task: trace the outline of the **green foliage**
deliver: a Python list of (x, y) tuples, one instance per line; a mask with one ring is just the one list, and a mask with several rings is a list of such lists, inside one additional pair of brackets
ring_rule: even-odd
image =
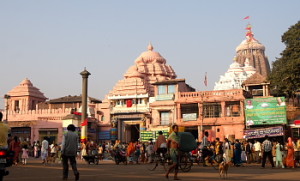
[(271, 88), (273, 93), (277, 96), (285, 96), (291, 98), (295, 96), (295, 92), (300, 91), (300, 20), (295, 25), (291, 26), (288, 31), (284, 33), (282, 37), (282, 41), (286, 46), (286, 47), (281, 54), (281, 58), (279, 58), (273, 63), (273, 67), (271, 72), (269, 76), (269, 79), (271, 83)]

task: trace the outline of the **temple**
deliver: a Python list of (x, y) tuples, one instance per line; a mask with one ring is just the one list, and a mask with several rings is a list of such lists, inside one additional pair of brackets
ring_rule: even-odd
[(242, 41), (238, 47), (236, 49), (236, 60), (241, 66), (245, 66), (245, 63), (247, 59), (249, 60), (249, 64), (255, 68), (257, 72), (261, 74), (262, 76), (267, 77), (270, 71), (270, 66), (268, 60), (268, 59), (265, 55), (265, 46), (258, 41), (258, 40), (254, 38), (254, 34), (252, 31), (252, 27), (249, 23), (246, 28), (247, 32), (246, 33), (246, 39)]
[(249, 63), (249, 59), (246, 59), (245, 64), (245, 66), (241, 66), (239, 63), (234, 60), (234, 61), (230, 66), (230, 67), (227, 72), (223, 75), (220, 76), (220, 80), (219, 81), (215, 83), (214, 90), (224, 90), (237, 89), (241, 89), (242, 87), (243, 82), (253, 75), (256, 71), (254, 67), (252, 67)]

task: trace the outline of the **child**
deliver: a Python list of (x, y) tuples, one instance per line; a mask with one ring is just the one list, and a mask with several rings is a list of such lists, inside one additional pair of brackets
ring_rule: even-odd
[(28, 151), (28, 146), (25, 144), (22, 149), (22, 164), (25, 165), (27, 164), (28, 155), (29, 149)]

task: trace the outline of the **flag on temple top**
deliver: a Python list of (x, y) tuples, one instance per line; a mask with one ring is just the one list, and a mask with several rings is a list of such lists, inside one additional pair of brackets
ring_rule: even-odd
[(245, 20), (250, 18), (250, 16), (247, 16), (243, 19)]
[(248, 24), (246, 28), (244, 29), (248, 30), (251, 30), (252, 28), (251, 24)]
[(81, 123), (81, 126), (87, 126), (88, 124), (88, 119), (85, 119), (83, 123)]
[(206, 71), (204, 80), (204, 84), (206, 87), (208, 83), (207, 80), (207, 73)]

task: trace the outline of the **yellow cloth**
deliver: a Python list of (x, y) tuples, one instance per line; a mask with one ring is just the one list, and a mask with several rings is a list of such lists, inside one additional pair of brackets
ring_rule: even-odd
[(10, 129), (8, 125), (3, 123), (1, 120), (0, 125), (0, 147), (5, 147), (9, 146), (7, 145), (8, 133)]

